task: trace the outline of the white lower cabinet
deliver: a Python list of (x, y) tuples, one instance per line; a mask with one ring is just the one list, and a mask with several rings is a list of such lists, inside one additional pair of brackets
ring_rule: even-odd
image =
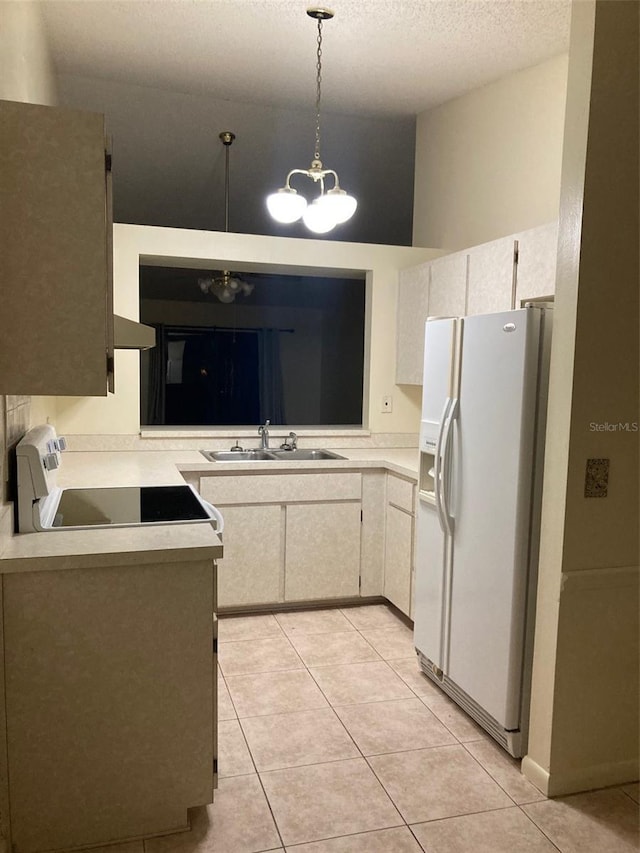
[(285, 601), (352, 597), (359, 595), (361, 522), (361, 502), (334, 502), (323, 504), (288, 505), (286, 510), (285, 563)]
[(410, 615), (413, 526), (413, 519), (412, 515), (391, 505), (387, 506), (385, 533), (385, 569), (384, 596), (406, 615)]
[(269, 504), (265, 505), (229, 506), (222, 509), (225, 521), (225, 529), (223, 534), (224, 548), (224, 559), (220, 562), (218, 578), (218, 602), (220, 607), (226, 607), (276, 602), (281, 600), (282, 550), (282, 534), (281, 530), (283, 511), (280, 505)]
[(403, 613), (411, 618), (413, 612), (412, 601), (412, 581), (415, 523), (414, 503), (415, 499), (415, 488), (414, 483), (389, 473), (387, 480), (385, 526), (385, 564), (383, 595)]
[(218, 598), (219, 608), (240, 608), (245, 606), (277, 604), (287, 601), (309, 601), (356, 597), (360, 589), (361, 545), (362, 475), (358, 472), (316, 471), (307, 473), (254, 473), (201, 477), (200, 492), (204, 498), (217, 505), (225, 519), (223, 538), (224, 557), (219, 566)]

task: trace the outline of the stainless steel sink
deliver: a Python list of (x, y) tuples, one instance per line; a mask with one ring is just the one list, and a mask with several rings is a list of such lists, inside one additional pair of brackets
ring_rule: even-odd
[(269, 450), (268, 453), (274, 458), (280, 461), (294, 460), (301, 461), (328, 460), (335, 459), (345, 459), (337, 453), (322, 449), (311, 449), (301, 448), (293, 450)]
[(322, 449), (309, 449), (304, 448), (292, 450), (263, 450), (259, 449), (242, 451), (201, 451), (208, 461), (226, 462), (276, 461), (312, 461), (321, 460), (344, 459), (344, 457), (334, 452)]
[(206, 458), (210, 461), (234, 462), (249, 461), (258, 461), (269, 460), (273, 461), (273, 457), (265, 451), (259, 450), (248, 450), (244, 451), (201, 451)]

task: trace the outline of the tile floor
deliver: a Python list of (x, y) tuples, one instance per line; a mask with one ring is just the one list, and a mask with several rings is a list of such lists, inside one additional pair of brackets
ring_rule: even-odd
[(638, 850), (638, 784), (547, 800), (521, 775), (516, 763), (418, 671), (410, 629), (384, 604), (350, 608), (223, 618), (219, 625), (219, 785), (213, 806), (191, 810), (192, 832), (122, 846), (118, 853), (256, 853), (274, 850), (302, 853), (565, 853), (624, 853)]

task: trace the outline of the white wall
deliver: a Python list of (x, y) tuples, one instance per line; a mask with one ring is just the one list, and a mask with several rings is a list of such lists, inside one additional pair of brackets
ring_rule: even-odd
[[(240, 272), (247, 266), (268, 271), (323, 275), (323, 270), (367, 270), (369, 331), (366, 335), (368, 360), (365, 370), (365, 417), (372, 432), (395, 433), (416, 433), (419, 425), (419, 398), (395, 385), (395, 326), (398, 271), (438, 256), (439, 252), (430, 249), (350, 243), (325, 243), (321, 241), (116, 224), (114, 228), (114, 313), (137, 320), (139, 315), (139, 286), (138, 281), (140, 258), (157, 258), (162, 265), (209, 269), (230, 268)], [(137, 353), (116, 351), (116, 394), (107, 398), (47, 398), (48, 413), (60, 433), (87, 435), (133, 435), (139, 433), (139, 357)], [(393, 413), (381, 413), (381, 397), (393, 394)]]
[(485, 242), (558, 219), (558, 210), (568, 56), (562, 55), (537, 66), (515, 73), (419, 115), (417, 122), (414, 196), (413, 245), (460, 249)]

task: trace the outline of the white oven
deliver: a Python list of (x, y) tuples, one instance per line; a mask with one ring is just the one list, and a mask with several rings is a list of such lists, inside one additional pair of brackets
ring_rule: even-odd
[(206, 501), (189, 484), (90, 488), (62, 488), (57, 485), (57, 473), (62, 463), (62, 451), (67, 447), (64, 438), (57, 436), (54, 427), (47, 424), (30, 429), (17, 445), (18, 529), (20, 533), (95, 528), (107, 526), (127, 527), (132, 526), (178, 524), (201, 522), (210, 523), (218, 533), (222, 533), (224, 524), (222, 515), (218, 509)]

